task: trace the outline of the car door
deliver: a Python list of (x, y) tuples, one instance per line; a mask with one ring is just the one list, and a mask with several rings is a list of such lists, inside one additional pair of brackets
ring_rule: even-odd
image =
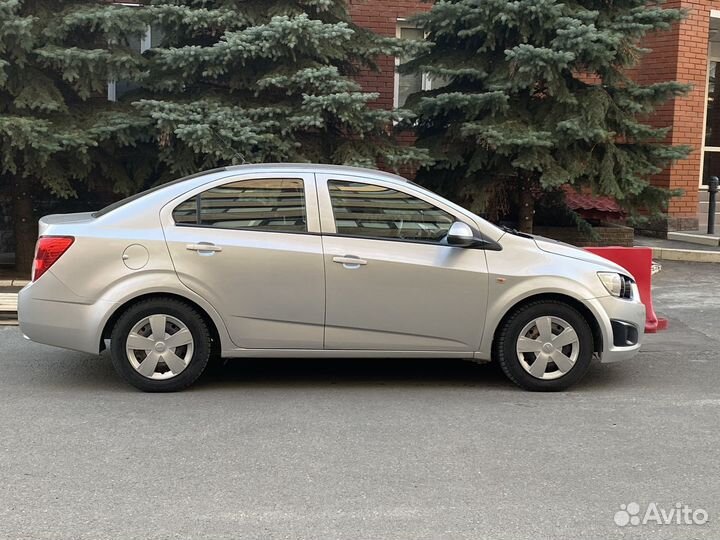
[(190, 193), (163, 209), (164, 229), (168, 247), (179, 279), (189, 288), (210, 302), (221, 315), (235, 344), (239, 347), (253, 349), (322, 349), (324, 316), (324, 271), (314, 175), (309, 173), (295, 174), (284, 172), (282, 178), (276, 174), (228, 177)]
[(317, 178), (323, 237), (326, 284), (326, 312), (325, 349), (471, 352), (477, 350), (483, 331), (487, 301), (488, 281), (485, 252), (480, 249), (453, 247), (442, 242), (455, 219), (475, 226), (466, 217), (455, 215), (450, 208), (409, 184), (350, 176), (318, 174)]

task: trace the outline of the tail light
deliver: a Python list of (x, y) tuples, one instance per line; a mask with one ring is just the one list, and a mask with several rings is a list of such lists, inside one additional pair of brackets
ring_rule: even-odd
[(36, 247), (32, 270), (32, 281), (35, 281), (43, 275), (67, 250), (74, 243), (74, 237), (70, 236), (40, 236), (37, 242)]

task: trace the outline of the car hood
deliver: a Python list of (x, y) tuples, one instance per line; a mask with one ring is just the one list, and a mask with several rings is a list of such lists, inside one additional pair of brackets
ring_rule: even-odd
[(595, 264), (603, 269), (620, 272), (627, 275), (631, 275), (628, 271), (619, 265), (609, 260), (590, 252), (562, 242), (540, 236), (533, 236), (533, 239), (540, 250), (557, 255)]

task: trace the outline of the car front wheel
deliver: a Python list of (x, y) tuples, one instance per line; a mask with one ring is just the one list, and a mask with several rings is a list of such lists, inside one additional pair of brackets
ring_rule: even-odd
[(170, 298), (156, 298), (139, 302), (131, 307), (118, 318), (111, 335), (111, 358), (116, 371), (132, 385), (146, 392), (169, 392), (183, 389), (190, 385), (202, 374), (210, 358), (211, 342), (209, 330), (201, 315), (191, 306), (181, 301)]
[(524, 305), (517, 309), (503, 322), (495, 342), (494, 351), (495, 357), (506, 376), (516, 384), (524, 389), (536, 391), (555, 391), (565, 389), (577, 382), (585, 375), (591, 363), (593, 352), (593, 337), (591, 329), (587, 321), (575, 308), (557, 301), (538, 301)]

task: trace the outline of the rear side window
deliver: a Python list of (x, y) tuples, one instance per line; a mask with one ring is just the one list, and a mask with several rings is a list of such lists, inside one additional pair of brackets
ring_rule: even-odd
[(207, 190), (178, 205), (172, 213), (176, 225), (211, 227), (225, 229), (274, 231), (279, 232), (307, 232), (307, 224), (305, 198), (303, 181), (299, 179), (257, 179), (236, 181)]
[(438, 242), (444, 238), (455, 219), (452, 215), (423, 200), (403, 192), (380, 186), (365, 183), (330, 180), (328, 184), (332, 205), (337, 233), (343, 235), (385, 239), (396, 239), (430, 241)]

